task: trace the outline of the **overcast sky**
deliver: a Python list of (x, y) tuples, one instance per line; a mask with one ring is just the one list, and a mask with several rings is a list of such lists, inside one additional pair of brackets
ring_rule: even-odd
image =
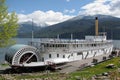
[(97, 15), (95, 14), (109, 15), (113, 16), (118, 17), (120, 18), (120, 0), (6, 0), (6, 5), (7, 3), (9, 13), (13, 11), (15, 11), (17, 14), (19, 19), (19, 23), (22, 22), (31, 21), (33, 19), (34, 22), (40, 25), (48, 24), (50, 25), (58, 23), (66, 20), (78, 15), (85, 15), (83, 16), (90, 15)]

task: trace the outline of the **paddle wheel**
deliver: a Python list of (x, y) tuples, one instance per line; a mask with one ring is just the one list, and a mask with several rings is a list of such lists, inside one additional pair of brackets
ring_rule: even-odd
[(28, 53), (24, 54), (20, 59), (20, 63), (19, 61), (20, 64), (26, 63), (37, 62), (37, 57), (32, 53)]

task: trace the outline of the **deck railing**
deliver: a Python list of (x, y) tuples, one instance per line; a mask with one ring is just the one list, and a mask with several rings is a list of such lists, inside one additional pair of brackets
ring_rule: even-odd
[(77, 44), (81, 44), (94, 43), (103, 43), (112, 42), (112, 40), (99, 41), (85, 40), (80, 40), (76, 39), (72, 40), (64, 39), (43, 39), (45, 38), (41, 39), (38, 41), (30, 41), (29, 44), (33, 44), (34, 42), (34, 44), (45, 43), (53, 43), (66, 44), (72, 43)]

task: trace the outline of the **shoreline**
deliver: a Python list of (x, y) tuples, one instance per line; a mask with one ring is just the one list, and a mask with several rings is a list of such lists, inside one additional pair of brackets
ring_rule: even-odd
[[(112, 55), (112, 53), (108, 53), (110, 54), (104, 54), (93, 57), (87, 58), (88, 59), (79, 60), (67, 63), (64, 65), (63, 66), (61, 70), (58, 71), (61, 73), (70, 73), (75, 71), (78, 70), (82, 69), (88, 66), (92, 66), (99, 63), (103, 62), (110, 59), (110, 55)], [(0, 72), (5, 70), (11, 68), (5, 61), (4, 63), (0, 64)], [(116, 56), (120, 56), (120, 49), (117, 49), (112, 51), (116, 51), (117, 54), (115, 55), (113, 55), (113, 57)], [(97, 62), (94, 62), (94, 60), (97, 60)], [(64, 66), (65, 66), (65, 67), (64, 68)], [(66, 66), (67, 66), (67, 67), (66, 68)]]
[[(96, 79), (101, 78), (101, 80), (105, 78), (107, 78), (108, 80), (109, 76), (105, 76), (102, 74), (109, 75), (110, 73), (114, 73), (114, 71), (111, 71), (112, 69), (107, 69), (110, 70), (108, 74), (108, 72), (101, 72), (103, 73), (93, 75), (90, 77), (90, 72), (91, 74), (95, 71), (93, 69), (93, 72), (84, 71), (88, 68), (88, 69), (92, 68), (96, 68), (94, 66), (92, 67), (88, 66), (90, 67), (86, 67), (85, 69), (74, 71), (76, 72), (70, 73), (65, 73), (53, 72), (47, 71), (41, 72), (27, 73), (20, 73), (6, 74), (0, 74), (0, 79), (3, 80), (72, 80), (83, 79), (84, 77), (84, 80), (89, 80), (87, 79), (88, 77), (91, 78), (97, 78), (95, 79), (89, 79), (92, 80), (98, 80)], [(105, 69), (106, 65), (110, 64), (110, 62), (114, 60), (116, 63), (116, 58), (118, 63), (119, 59), (120, 61), (119, 57), (114, 57), (110, 59), (105, 61), (102, 63), (95, 65), (96, 66), (97, 66), (101, 64), (108, 63), (105, 65), (104, 66)], [(113, 69), (118, 69), (115, 67), (114, 67)], [(73, 75), (76, 73), (78, 75)], [(113, 65), (117, 66), (116, 64)], [(98, 68), (97, 71), (99, 72)], [(79, 72), (83, 72), (84, 73), (82, 73)], [(81, 73), (80, 74), (79, 74), (77, 73)]]

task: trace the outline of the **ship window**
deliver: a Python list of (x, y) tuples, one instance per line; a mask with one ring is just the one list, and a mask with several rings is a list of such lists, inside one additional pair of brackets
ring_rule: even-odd
[(76, 44), (76, 49), (78, 46), (78, 44)]
[(52, 47), (55, 47), (54, 43)]
[(49, 47), (51, 47), (51, 44), (49, 44)]
[(65, 46), (66, 48), (66, 45)]
[(95, 44), (92, 44), (92, 48), (94, 45)]
[(51, 54), (49, 54), (49, 58), (51, 58)]
[(65, 55), (63, 55), (63, 58), (65, 58)]
[(97, 44), (94, 44), (94, 46), (97, 46)]
[(73, 56), (73, 53), (70, 55)]
[(60, 47), (59, 43), (58, 46), (59, 47)]
[(57, 57), (59, 57), (59, 54), (57, 54)]
[(46, 44), (46, 47), (49, 47), (49, 44)]
[(42, 61), (44, 61), (44, 57), (42, 57)]
[(65, 43), (63, 46), (64, 47), (66, 47)]
[(82, 52), (78, 52), (77, 55), (82, 55), (83, 53)]
[(60, 45), (59, 43), (58, 47), (62, 47), (61, 43)]

